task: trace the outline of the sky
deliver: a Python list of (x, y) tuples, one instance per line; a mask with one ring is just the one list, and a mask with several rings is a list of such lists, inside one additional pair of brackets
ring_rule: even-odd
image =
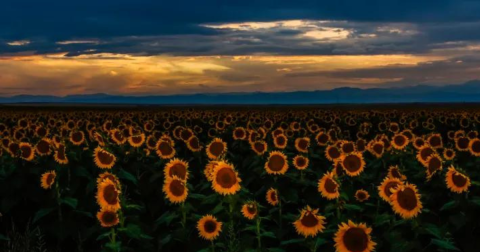
[(480, 1), (474, 0), (363, 0), (339, 0), (335, 1), (291, 0), (240, 1), (236, 0), (179, 0), (173, 1), (151, 0), (56, 1), (18, 0), (0, 2), (0, 96), (10, 96), (22, 94), (45, 95), (67, 95), (100, 93), (138, 95), (240, 92), (277, 92), (307, 90), (325, 90), (343, 87), (372, 88), (403, 87), (421, 84), (434, 85), (457, 84), (480, 78)]

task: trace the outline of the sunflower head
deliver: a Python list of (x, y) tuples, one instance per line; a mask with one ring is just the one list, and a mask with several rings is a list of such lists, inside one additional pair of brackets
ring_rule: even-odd
[(459, 193), (467, 192), (469, 187), (471, 184), (470, 178), (466, 175), (465, 174), (458, 171), (452, 166), (450, 166), (447, 173), (446, 174), (446, 184), (447, 186), (452, 192)]
[(215, 138), (206, 148), (207, 155), (211, 160), (218, 159), (224, 155), (226, 153), (227, 149), (227, 145), (223, 140), (219, 138)]
[(238, 174), (232, 165), (222, 161), (220, 161), (215, 166), (213, 170), (212, 177), (212, 188), (218, 193), (222, 195), (227, 195), (236, 194), (241, 188), (240, 184), (241, 180), (238, 176)]
[(120, 191), (117, 187), (115, 183), (109, 179), (105, 179), (97, 185), (97, 192), (96, 199), (97, 197), (97, 202), (102, 209), (109, 209), (115, 211), (119, 209), (120, 209), (120, 201), (119, 199)]
[(245, 129), (246, 128), (240, 127), (238, 127), (234, 129), (233, 134), (233, 139), (236, 140), (245, 140), (247, 137), (247, 133)]
[(297, 138), (295, 141), (295, 147), (297, 150), (298, 151), (304, 153), (308, 153), (308, 149), (310, 145), (310, 138), (306, 137), (300, 137), (302, 138)]
[(132, 135), (128, 137), (128, 141), (131, 146), (135, 148), (141, 147), (145, 141), (145, 134), (143, 133), (138, 134)]
[(443, 157), (445, 160), (449, 160), (449, 161), (454, 159), (456, 155), (456, 154), (454, 150), (449, 148), (445, 148), (443, 152)]
[(469, 145), (468, 148), (470, 152), (473, 156), (480, 157), (480, 139), (478, 138), (474, 138), (469, 141)]
[(396, 189), (392, 189), (392, 193), (390, 196), (390, 201), (394, 212), (401, 216), (401, 217), (405, 219), (409, 219), (417, 216), (421, 211), (423, 207), (419, 197), (422, 197), (418, 194), (416, 186), (412, 184), (407, 184), (403, 185), (399, 185)]
[(50, 189), (54, 183), (55, 181), (56, 176), (56, 172), (52, 170), (53, 171), (49, 171), (42, 174), (41, 179), (41, 187), (44, 189)]
[(265, 164), (265, 170), (266, 170), (268, 174), (278, 175), (285, 174), (289, 168), (287, 159), (286, 155), (281, 152), (277, 151), (271, 151), (269, 155), (269, 157), (266, 163)]
[(97, 166), (98, 167), (102, 169), (111, 169), (115, 164), (117, 159), (116, 156), (105, 150), (99, 146), (95, 148), (94, 153), (94, 161)]
[(332, 172), (328, 172), (323, 175), (323, 177), (319, 180), (318, 185), (318, 190), (321, 194), (324, 197), (330, 200), (337, 199), (340, 195), (339, 189), (339, 185), (334, 178), (334, 174)]
[(293, 224), (298, 234), (302, 235), (306, 238), (310, 236), (314, 237), (325, 229), (326, 219), (325, 217), (318, 214), (319, 209), (313, 209), (308, 206), (301, 210), (300, 216)]
[(174, 157), (176, 153), (175, 149), (172, 142), (166, 139), (162, 139), (162, 138), (157, 142), (156, 147), (156, 152), (159, 157), (163, 159), (169, 159)]
[(189, 175), (188, 168), (189, 167), (187, 162), (176, 158), (171, 160), (166, 164), (164, 169), (165, 177), (173, 178), (175, 176), (182, 180), (187, 180)]
[(409, 143), (409, 142), (408, 138), (404, 135), (400, 133), (394, 135), (391, 141), (391, 145), (396, 149), (399, 150), (403, 150)]
[(82, 144), (85, 140), (85, 135), (83, 131), (71, 131), (70, 134), (70, 142), (75, 145), (78, 146)]
[(279, 149), (285, 149), (288, 143), (288, 138), (282, 133), (273, 138), (274, 146)]
[(188, 149), (193, 152), (197, 152), (201, 150), (202, 149), (202, 145), (201, 145), (199, 140), (198, 137), (194, 136), (192, 136), (186, 141), (187, 147)]
[(20, 157), (25, 160), (27, 161), (31, 161), (34, 159), (35, 155), (35, 151), (31, 144), (26, 142), (23, 142), (19, 144), (20, 153)]
[(64, 144), (60, 143), (59, 143), (57, 148), (55, 151), (54, 158), (57, 163), (62, 164), (68, 164), (69, 161), (67, 156), (66, 155), (66, 148)]
[(254, 152), (259, 156), (264, 154), (267, 150), (267, 145), (265, 141), (261, 140), (260, 141), (256, 141), (251, 144), (251, 147)]
[(342, 155), (340, 159), (342, 161), (340, 161), (345, 172), (348, 176), (357, 176), (363, 171), (366, 164), (361, 153), (357, 152), (353, 152), (351, 153), (346, 155)]
[(442, 169), (442, 164), (443, 162), (441, 158), (438, 154), (435, 153), (428, 157), (426, 161), (426, 172), (428, 181), (437, 171), (443, 170)]
[(403, 181), (406, 180), (406, 176), (401, 173), (399, 168), (396, 164), (395, 166), (390, 166), (389, 170), (388, 171), (388, 177), (393, 178), (398, 178), (398, 179)]
[(275, 206), (279, 204), (279, 200), (278, 191), (276, 189), (272, 188), (271, 188), (267, 191), (266, 195), (266, 199), (269, 204), (273, 206)]
[(254, 201), (249, 201), (244, 204), (243, 205), (241, 211), (243, 216), (248, 219), (251, 220), (255, 219), (258, 215), (258, 210), (257, 203)]
[(369, 199), (370, 195), (369, 194), (366, 190), (360, 189), (356, 191), (355, 196), (356, 200), (360, 202), (363, 202)]
[(392, 193), (392, 190), (396, 189), (398, 186), (403, 185), (403, 183), (400, 179), (396, 178), (386, 177), (378, 187), (378, 191), (380, 196), (384, 201), (389, 202), (390, 202), (390, 197)]
[(306, 157), (301, 155), (297, 155), (293, 160), (293, 164), (296, 169), (300, 170), (304, 170), (308, 167), (309, 163), (309, 159)]
[(335, 247), (337, 252), (371, 252), (375, 250), (376, 243), (372, 241), (370, 234), (372, 229), (368, 227), (363, 223), (357, 224), (349, 220), (348, 223), (341, 223), (338, 230), (335, 235), (334, 242), (335, 240)]
[(103, 209), (97, 213), (97, 218), (99, 221), (102, 227), (106, 227), (107, 228), (115, 226), (119, 223), (119, 218), (117, 212), (113, 210), (109, 209)]
[(212, 241), (216, 239), (219, 235), (222, 229), (222, 222), (217, 221), (217, 219), (211, 215), (204, 215), (197, 223), (197, 229), (199, 232), (199, 236), (204, 239)]
[(188, 194), (188, 190), (186, 186), (185, 181), (181, 179), (174, 175), (172, 176), (174, 177), (166, 177), (165, 182), (163, 188), (163, 192), (165, 193), (166, 197), (170, 202), (175, 204), (184, 202), (186, 199)]

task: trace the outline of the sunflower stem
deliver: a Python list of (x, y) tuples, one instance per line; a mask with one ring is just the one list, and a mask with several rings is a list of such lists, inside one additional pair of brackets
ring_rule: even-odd
[(185, 227), (186, 223), (186, 215), (185, 206), (185, 202), (182, 202), (181, 207), (182, 217), (181, 224), (183, 228)]
[(59, 219), (61, 222), (63, 218), (62, 219), (61, 203), (61, 196), (60, 189), (57, 181), (55, 184), (56, 191), (56, 195), (58, 207), (58, 211)]
[(260, 226), (261, 220), (258, 215), (256, 219), (256, 230), (257, 236), (258, 246), (259, 252), (261, 249), (261, 239)]
[(213, 240), (211, 240), (211, 248), (212, 252), (215, 252), (215, 245)]

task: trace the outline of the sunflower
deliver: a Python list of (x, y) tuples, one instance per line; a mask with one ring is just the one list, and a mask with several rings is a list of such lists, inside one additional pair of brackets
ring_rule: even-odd
[(119, 217), (117, 212), (113, 210), (107, 209), (101, 209), (97, 214), (97, 218), (99, 221), (102, 227), (111, 227), (116, 226), (119, 222)]
[(414, 148), (418, 150), (426, 144), (425, 140), (421, 137), (417, 137), (413, 140), (413, 144)]
[(54, 183), (55, 182), (56, 174), (56, 173), (53, 169), (52, 171), (49, 171), (42, 174), (41, 179), (41, 187), (45, 189), (50, 189)]
[(334, 163), (332, 173), (333, 171), (333, 174), (337, 177), (343, 176), (345, 173), (340, 160), (336, 160)]
[(370, 153), (376, 157), (376, 158), (380, 158), (383, 154), (385, 150), (385, 143), (382, 141), (373, 141), (372, 143), (371, 141), (367, 147)]
[(238, 127), (234, 129), (233, 134), (233, 139), (236, 140), (245, 140), (247, 137), (247, 133), (245, 129), (246, 128), (240, 127)]
[(215, 138), (207, 147), (206, 150), (208, 158), (214, 160), (212, 159), (217, 159), (226, 153), (227, 149), (227, 145), (223, 140), (219, 138)]
[(299, 155), (297, 155), (293, 160), (293, 164), (296, 169), (300, 170), (304, 170), (308, 167), (309, 163), (309, 159), (306, 157)]
[(31, 161), (34, 159), (35, 155), (35, 151), (31, 145), (29, 144), (31, 143), (23, 142), (19, 144), (20, 153), (20, 157), (25, 160), (27, 161)]
[(318, 190), (321, 194), (324, 197), (330, 200), (338, 198), (340, 196), (339, 189), (339, 184), (335, 181), (333, 172), (328, 172), (323, 175), (323, 177), (319, 180), (318, 185)]
[(212, 160), (206, 165), (204, 170), (204, 174), (206, 177), (208, 181), (212, 182), (213, 180), (213, 173), (215, 166), (219, 164), (219, 162), (217, 161)]
[(117, 159), (116, 159), (115, 155), (114, 155), (98, 146), (94, 151), (94, 161), (97, 166), (98, 167), (102, 169), (110, 169), (114, 166)]
[(217, 221), (217, 219), (211, 215), (205, 215), (199, 220), (197, 224), (197, 228), (199, 232), (199, 236), (204, 239), (212, 241), (216, 239), (219, 235), (222, 230), (222, 222)]
[(334, 145), (331, 145), (326, 148), (325, 153), (326, 158), (330, 161), (335, 161), (335, 160), (340, 158), (342, 153), (340, 151), (338, 147)]
[(409, 219), (415, 217), (420, 213), (423, 206), (420, 200), (420, 195), (418, 194), (416, 186), (412, 184), (407, 184), (405, 185), (400, 185), (395, 189), (392, 190), (392, 194), (390, 196), (390, 201), (392, 205), (394, 212), (401, 216), (401, 217), (405, 219)]
[(314, 237), (325, 229), (326, 219), (324, 216), (318, 214), (319, 209), (311, 209), (311, 207), (307, 205), (307, 207), (302, 210), (300, 216), (293, 224), (298, 234), (308, 238), (309, 236)]
[(161, 139), (157, 142), (156, 147), (156, 152), (159, 157), (163, 159), (169, 159), (174, 157), (176, 153), (175, 149), (171, 141), (165, 139)]
[(304, 153), (308, 153), (308, 149), (310, 145), (310, 138), (306, 137), (300, 137), (302, 138), (297, 138), (295, 141), (295, 147), (297, 151)]
[(118, 145), (120, 145), (124, 144), (127, 140), (127, 139), (119, 129), (114, 129), (110, 131), (111, 137), (114, 142)]
[(467, 151), (469, 150), (470, 140), (468, 137), (459, 137), (455, 139), (455, 144), (458, 151)]
[(145, 143), (148, 149), (153, 150), (157, 149), (156, 148), (156, 145), (157, 141), (155, 136), (153, 135), (149, 135), (146, 139)]
[(337, 252), (370, 252), (375, 250), (376, 243), (372, 241), (370, 234), (373, 230), (371, 228), (367, 227), (365, 223), (356, 224), (348, 219), (348, 223), (341, 223), (338, 230), (335, 235), (334, 242), (335, 240), (335, 247)]
[(406, 180), (406, 176), (401, 173), (399, 168), (396, 164), (395, 166), (390, 166), (389, 170), (388, 171), (388, 177), (393, 178), (397, 178), (402, 181)]
[(450, 166), (447, 173), (446, 174), (446, 184), (449, 189), (453, 192), (458, 193), (462, 193), (468, 191), (469, 186), (471, 185), (470, 178), (464, 174), (458, 171), (452, 166)]
[(324, 132), (322, 131), (316, 135), (315, 139), (317, 143), (317, 145), (322, 146), (326, 146), (330, 140), (330, 136)]
[(212, 188), (218, 193), (222, 195), (231, 195), (237, 193), (241, 188), (240, 184), (241, 180), (238, 176), (238, 174), (235, 170), (233, 166), (227, 163), (221, 161), (214, 167), (212, 175), (213, 178), (212, 183)]
[(165, 165), (164, 172), (166, 178), (168, 177), (172, 178), (175, 176), (182, 180), (187, 180), (189, 175), (188, 168), (189, 166), (187, 162), (176, 158), (171, 160)]
[(272, 174), (276, 175), (281, 174), (285, 174), (289, 167), (286, 155), (281, 152), (277, 151), (274, 151), (270, 152), (269, 157), (266, 163), (265, 164), (265, 170), (266, 170), (268, 174)]
[(340, 160), (343, 168), (346, 174), (353, 177), (353, 176), (357, 176), (363, 171), (366, 164), (361, 153), (357, 152), (353, 152), (351, 153), (346, 155), (342, 155)]
[(431, 134), (427, 139), (427, 141), (432, 148), (436, 149), (441, 148), (443, 147), (443, 143), (442, 138), (440, 134)]
[(120, 205), (119, 194), (122, 193), (118, 189), (115, 183), (109, 179), (105, 179), (97, 185), (97, 194), (96, 196), (98, 205), (103, 209), (109, 209), (113, 211), (120, 209)]
[(390, 203), (390, 197), (392, 193), (392, 190), (398, 187), (399, 186), (403, 185), (403, 183), (400, 179), (396, 178), (394, 178), (386, 177), (378, 187), (379, 196), (385, 201)]
[(143, 133), (140, 134), (132, 135), (128, 137), (128, 141), (131, 146), (135, 148), (142, 146), (145, 141), (145, 134)]
[(288, 143), (288, 138), (282, 133), (273, 138), (274, 146), (279, 149), (285, 149)]
[(442, 170), (442, 161), (441, 157), (437, 154), (432, 154), (431, 156), (427, 158), (426, 163), (426, 168), (427, 180), (429, 180), (437, 171)]
[(187, 147), (188, 149), (193, 152), (197, 152), (201, 150), (202, 148), (202, 147), (198, 138), (199, 137), (193, 136), (192, 136), (186, 141)]
[(399, 150), (403, 150), (407, 146), (409, 142), (407, 137), (404, 135), (400, 133), (401, 134), (395, 134), (392, 139), (391, 141), (391, 145), (396, 149)]
[(356, 191), (355, 196), (356, 200), (360, 202), (362, 202), (368, 200), (370, 196), (368, 192), (366, 190), (360, 189)]
[(185, 201), (187, 197), (188, 193), (188, 190), (186, 186), (185, 181), (181, 179), (174, 175), (172, 176), (174, 177), (166, 177), (165, 182), (163, 187), (163, 191), (165, 194), (167, 199), (172, 203), (181, 203)]
[(480, 157), (480, 139), (478, 138), (474, 138), (469, 141), (469, 146), (468, 148), (470, 152), (473, 156)]
[(271, 188), (267, 191), (266, 195), (266, 199), (269, 204), (273, 206), (275, 206), (279, 204), (279, 202), (278, 191), (276, 189), (272, 188)]
[(62, 164), (68, 164), (69, 161), (67, 156), (66, 155), (66, 148), (64, 144), (60, 143), (55, 151), (54, 158), (57, 163)]
[(341, 149), (344, 154), (348, 154), (354, 152), (356, 149), (356, 147), (354, 143), (350, 141), (344, 141), (341, 145)]
[(81, 145), (85, 140), (85, 135), (83, 131), (73, 131), (71, 132), (70, 133), (70, 139), (69, 137), (71, 143), (77, 146)]
[(427, 145), (423, 145), (418, 151), (416, 157), (419, 162), (424, 166), (426, 166), (428, 165), (427, 160), (430, 156), (436, 153), (434, 149)]
[(264, 154), (267, 150), (267, 145), (265, 141), (259, 140), (261, 141), (256, 141), (251, 144), (251, 147), (254, 152), (258, 155), (260, 156)]
[(257, 203), (254, 201), (251, 201), (244, 203), (241, 209), (242, 215), (246, 218), (250, 220), (252, 220), (256, 217), (258, 216), (258, 212)]
[(115, 184), (120, 190), (121, 186), (120, 182), (118, 178), (115, 174), (114, 174), (107, 172), (106, 172), (99, 174), (99, 177), (97, 179), (97, 184), (99, 184), (105, 180), (108, 179), (115, 183)]
[(449, 148), (445, 148), (443, 152), (443, 158), (446, 160), (453, 160), (455, 158), (456, 154), (454, 150)]
[(93, 139), (97, 142), (99, 146), (103, 146), (102, 147), (106, 145), (105, 142), (104, 138), (100, 133), (96, 132), (94, 132), (93, 135)]

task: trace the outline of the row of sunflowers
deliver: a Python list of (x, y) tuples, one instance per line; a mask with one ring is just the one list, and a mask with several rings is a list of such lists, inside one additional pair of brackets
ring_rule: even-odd
[(43, 232), (51, 249), (62, 251), (324, 251), (351, 252), (390, 251), (472, 251), (480, 245), (474, 238), (479, 237), (480, 218), (477, 213), (480, 207), (480, 139), (478, 135), (479, 113), (449, 110), (328, 110), (309, 108), (282, 110), (273, 108), (241, 109), (185, 109), (167, 109), (97, 110), (93, 109), (0, 111), (0, 210), (2, 214), (0, 238), (8, 241), (12, 226), (33, 225)]

